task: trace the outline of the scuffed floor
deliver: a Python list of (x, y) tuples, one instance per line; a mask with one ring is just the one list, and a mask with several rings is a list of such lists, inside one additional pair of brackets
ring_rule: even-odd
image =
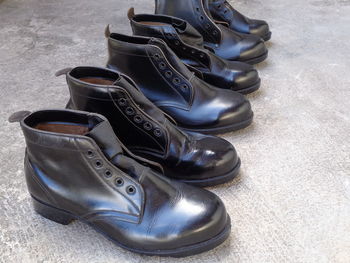
[(240, 177), (232, 183), (210, 189), (219, 195), (225, 202), (233, 223), (231, 238), (215, 250), (199, 255), (183, 259), (174, 259), (140, 256), (120, 249), (85, 225), (79, 223), (63, 226), (49, 221), (35, 214), (32, 210), (24, 179), (23, 168), (24, 141), (18, 124), (9, 124), (6, 119), (14, 111), (64, 107), (69, 96), (64, 77), (54, 78), (55, 71), (67, 67), (82, 65), (92, 65), (103, 66), (106, 61), (106, 41), (103, 33), (105, 25), (109, 23), (113, 25), (113, 30), (125, 33), (130, 32), (126, 11), (132, 5), (137, 12), (153, 12), (153, 0), (106, 1), (0, 0), (0, 100), (1, 104), (0, 153), (0, 262), (202, 262), (237, 262), (276, 263), (289, 262), (350, 263), (350, 38), (350, 0), (236, 0), (235, 6), (249, 16), (269, 20), (273, 33), (273, 40), (269, 43), (270, 53), (268, 61), (258, 65), (263, 81), (261, 90), (250, 96), (256, 115), (254, 125), (242, 131), (223, 135), (237, 147), (243, 163)]

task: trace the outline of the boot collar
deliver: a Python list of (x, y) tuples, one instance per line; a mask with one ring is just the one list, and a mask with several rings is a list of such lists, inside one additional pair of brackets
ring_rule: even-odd
[[(146, 114), (152, 116), (153, 119), (162, 124), (164, 124), (166, 119), (164, 114), (161, 110), (154, 106), (152, 102), (148, 100), (138, 88), (131, 78), (127, 76), (105, 68), (93, 67), (78, 67), (69, 70), (66, 75), (67, 81), (69, 83), (73, 83), (77, 85), (83, 85), (86, 89), (106, 91), (106, 90), (120, 88), (124, 90)], [(80, 78), (89, 76), (93, 76), (104, 77), (109, 78), (114, 80), (113, 82), (105, 85), (102, 85), (81, 81)]]
[[(187, 44), (201, 48), (203, 47), (203, 38), (201, 34), (187, 22), (179, 18), (173, 17), (171, 16), (161, 15), (139, 14), (135, 15), (133, 11), (130, 11), (128, 13), (131, 25), (134, 32), (142, 31), (146, 33), (142, 35), (164, 35), (177, 34), (183, 42), (187, 43)], [(146, 31), (151, 31), (149, 33)], [(129, 9), (133, 10), (133, 8)]]
[(184, 57), (190, 57), (201, 62), (201, 63), (209, 68), (211, 67), (210, 58), (203, 44), (203, 38), (198, 31), (187, 22), (181, 19), (164, 15), (159, 15), (139, 14), (135, 15), (132, 8), (132, 11), (129, 10), (128, 14), (132, 29), (135, 35), (154, 36), (164, 39), (178, 55), (184, 53)]

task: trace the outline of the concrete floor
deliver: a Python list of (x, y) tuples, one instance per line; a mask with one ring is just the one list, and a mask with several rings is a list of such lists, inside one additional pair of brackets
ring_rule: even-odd
[(133, 5), (137, 12), (153, 12), (153, 0), (106, 1), (0, 0), (0, 83), (1, 95), (0, 162), (0, 262), (232, 262), (318, 262), (350, 263), (350, 73), (350, 0), (237, 0), (235, 6), (244, 13), (253, 17), (268, 19), (272, 28), (273, 40), (269, 43), (270, 53), (268, 61), (258, 65), (263, 81), (261, 90), (250, 96), (256, 115), (254, 125), (242, 131), (225, 135), (237, 148), (243, 162), (240, 178), (231, 183), (211, 189), (223, 199), (233, 222), (232, 234), (229, 240), (213, 251), (184, 259), (173, 259), (141, 256), (122, 250), (83, 224), (75, 223), (68, 226), (57, 225), (33, 213), (25, 184), (22, 164), (25, 144), (18, 124), (9, 124), (6, 120), (11, 113), (20, 110), (33, 110), (43, 108), (60, 108), (65, 105), (68, 95), (64, 77), (54, 78), (55, 71), (65, 67), (83, 65), (104, 65), (106, 61), (106, 45), (103, 32), (107, 23), (114, 24), (113, 29), (125, 33), (130, 31), (125, 11)]

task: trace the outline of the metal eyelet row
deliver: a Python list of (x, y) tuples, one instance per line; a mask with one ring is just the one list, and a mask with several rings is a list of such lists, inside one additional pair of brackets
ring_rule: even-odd
[[(190, 50), (188, 51), (192, 54), (190, 55), (194, 55), (198, 54), (198, 55), (202, 60), (205, 56), (205, 54), (204, 53), (199, 51), (195, 49), (190, 48), (183, 45), (182, 46), (180, 41), (176, 39), (173, 44), (179, 48), (180, 48), (184, 51)], [(155, 54), (154, 57), (158, 60), (160, 59), (160, 55), (159, 54)], [(172, 37), (173, 35), (174, 34), (168, 33), (166, 33), (167, 36)], [(179, 84), (178, 82), (177, 84)]]
[[(114, 184), (118, 187), (120, 187), (124, 185), (124, 181), (122, 177), (118, 177), (114, 179)], [(130, 185), (126, 187), (126, 193), (130, 195), (132, 195), (136, 193), (136, 188), (132, 185)], [(103, 160), (97, 159), (95, 160), (94, 161), (94, 165), (96, 169), (100, 169), (103, 168), (104, 165), (102, 161)], [(113, 177), (113, 173), (107, 168), (106, 168), (103, 173), (105, 178), (107, 179), (111, 179)], [(95, 153), (91, 150), (88, 150), (86, 153), (87, 157), (90, 159), (94, 158), (95, 157)]]
[[(134, 108), (130, 106), (126, 106), (129, 104), (128, 103), (126, 98), (121, 98), (118, 100), (118, 104), (123, 107), (125, 107), (125, 111), (126, 115), (131, 116), (133, 116), (133, 121), (138, 124), (142, 124), (143, 122), (143, 127), (146, 131), (150, 131), (154, 128), (153, 127), (152, 123), (145, 121), (144, 120), (141, 115), (137, 114)], [(158, 137), (162, 136), (162, 132), (159, 128), (155, 127), (153, 131), (153, 134), (157, 137)]]
[[(205, 20), (204, 16), (200, 14), (200, 9), (199, 7), (196, 7), (196, 11), (199, 13), (198, 15), (200, 20), (203, 21)], [(217, 31), (219, 30), (213, 29), (211, 32), (212, 35), (217, 36), (219, 32)], [(206, 23), (205, 28), (205, 29), (209, 31), (210, 29), (211, 31), (211, 27), (210, 23)]]
[[(181, 80), (180, 78), (175, 76), (173, 77), (174, 74), (173, 73), (171, 70), (166, 70), (165, 69), (167, 68), (166, 63), (162, 61), (161, 60), (158, 64), (158, 66), (160, 70), (165, 70), (164, 75), (165, 75), (166, 78), (172, 78), (172, 83), (177, 86), (180, 85), (181, 91), (182, 89), (185, 93), (188, 89), (188, 85), (184, 83), (182, 84), (181, 85)], [(152, 56), (157, 60), (159, 60), (161, 59), (161, 55), (158, 53), (157, 53)], [(158, 136), (158, 132), (154, 132), (155, 135)], [(180, 45), (180, 42), (179, 43)]]

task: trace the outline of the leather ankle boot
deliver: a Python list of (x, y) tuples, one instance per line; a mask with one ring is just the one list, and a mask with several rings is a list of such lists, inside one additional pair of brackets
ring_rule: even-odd
[(266, 41), (270, 40), (271, 34), (269, 27), (266, 21), (261, 20), (251, 19), (245, 16), (232, 7), (226, 0), (209, 0), (209, 8), (210, 12), (214, 19), (222, 22), (226, 22), (228, 24), (229, 28), (238, 32), (248, 34), (252, 34), (256, 35), (260, 37)]
[(134, 10), (132, 7), (127, 14), (129, 18), (134, 35), (138, 35), (162, 39), (175, 53), (190, 70), (196, 73), (196, 75), (208, 83), (216, 86), (220, 88), (230, 89), (245, 94), (250, 93), (256, 90), (260, 87), (260, 79), (257, 71), (251, 65), (241, 62), (224, 60), (203, 47), (203, 39), (199, 32), (188, 23), (181, 19), (169, 16), (162, 15), (134, 14)]
[(162, 40), (153, 38), (130, 36), (114, 33), (110, 34), (107, 29), (109, 57), (107, 67), (114, 69), (130, 77), (136, 84), (147, 98), (152, 101), (155, 105), (173, 118), (181, 128), (190, 131), (215, 134), (222, 133), (239, 129), (246, 127), (252, 122), (253, 115), (249, 101), (242, 95), (234, 91), (216, 88), (198, 78), (191, 72)]
[(131, 79), (108, 69), (92, 67), (78, 67), (67, 72), (66, 76), (71, 98), (68, 107), (74, 109), (95, 112), (104, 115), (109, 121), (116, 135), (127, 148), (135, 155), (160, 164), (165, 176), (198, 186), (211, 186), (232, 180), (239, 173), (240, 161), (233, 146), (225, 140), (217, 137), (182, 131), (169, 121), (163, 113), (141, 93)]
[[(230, 219), (221, 200), (214, 194), (208, 191), (175, 181), (170, 180), (127, 156), (107, 120), (101, 115), (83, 112), (63, 110), (43, 110), (31, 114), (20, 121), (27, 145), (24, 166), (28, 189), (33, 201), (35, 211), (46, 218), (64, 225), (76, 220), (86, 223), (113, 241), (119, 246), (134, 252), (150, 255), (181, 257), (191, 255), (212, 249), (224, 241), (230, 233)], [(11, 117), (13, 122), (17, 117)]]
[(208, 0), (156, 0), (156, 6), (155, 13), (177, 17), (185, 20), (198, 30), (203, 37), (205, 45), (213, 49), (216, 55), (228, 60), (237, 60), (251, 64), (255, 64), (261, 62), (267, 58), (268, 52), (263, 40), (258, 36), (239, 33), (228, 28), (226, 23), (216, 21), (211, 17), (209, 9)]

